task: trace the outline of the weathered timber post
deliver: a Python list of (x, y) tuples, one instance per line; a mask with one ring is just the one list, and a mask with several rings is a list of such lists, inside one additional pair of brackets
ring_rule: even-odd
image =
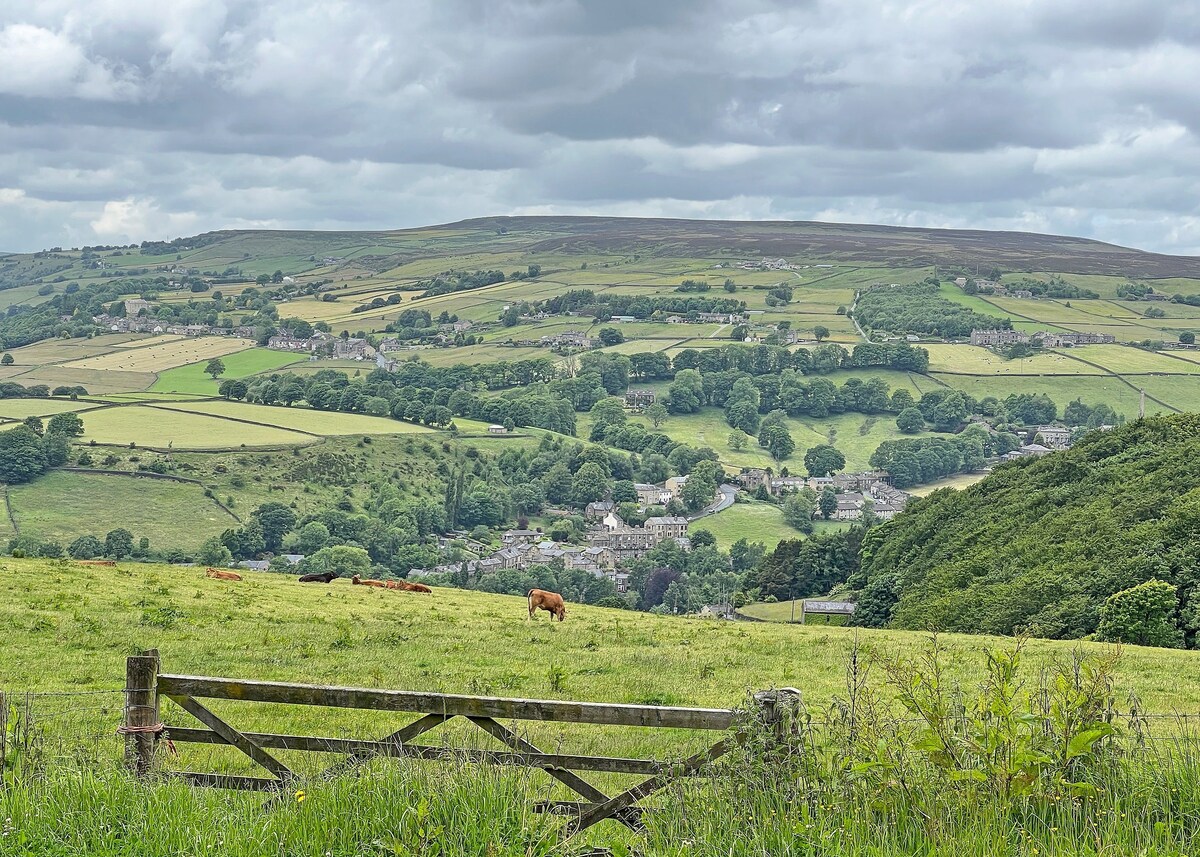
[(772, 734), (779, 743), (783, 742), (791, 722), (800, 708), (802, 696), (800, 690), (793, 688), (779, 688), (755, 692), (752, 697), (760, 710), (761, 722), (771, 730)]
[(159, 704), (157, 690), (157, 678), (159, 670), (159, 657), (157, 649), (150, 649), (140, 655), (127, 657), (127, 669), (124, 723), (120, 731), (125, 735), (125, 764), (139, 779), (147, 776), (152, 770), (155, 744), (162, 727), (159, 718)]
[(0, 689), (0, 793), (3, 793), (6, 787), (5, 773), (6, 767), (7, 743), (8, 709), (7, 697), (4, 691)]

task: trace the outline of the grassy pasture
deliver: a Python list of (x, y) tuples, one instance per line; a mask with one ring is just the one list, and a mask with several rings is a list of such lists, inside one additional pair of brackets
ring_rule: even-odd
[[(261, 348), (249, 348), (220, 357), (227, 369), (221, 379), (238, 378), (279, 370), (297, 363), (305, 363), (306, 359), (301, 355)], [(152, 392), (168, 392), (216, 395), (221, 380), (214, 381), (204, 370), (207, 360), (171, 368), (161, 372), (151, 388)]]
[(349, 413), (319, 411), (308, 408), (259, 405), (218, 400), (196, 402), (164, 403), (161, 408), (247, 421), (328, 436), (339, 435), (406, 434), (432, 432), (429, 428), (388, 418)]
[(1116, 374), (1131, 373), (1194, 374), (1200, 373), (1200, 367), (1185, 359), (1179, 360), (1167, 355), (1119, 345), (1091, 345), (1073, 349), (1070, 353), (1078, 358), (1103, 367)]
[(976, 346), (957, 344), (922, 343), (930, 354), (930, 373), (949, 372), (980, 375), (1101, 375), (1104, 371), (1072, 359), (1066, 351), (1046, 350), (1026, 358), (1006, 360), (989, 349)]
[(188, 449), (206, 449), (307, 444), (317, 440), (312, 434), (265, 426), (242, 423), (210, 416), (143, 405), (133, 404), (97, 410), (86, 415), (84, 441), (127, 447), (131, 442), (141, 447)]
[(120, 526), (130, 530), (138, 538), (146, 535), (154, 548), (179, 547), (185, 550), (194, 550), (207, 538), (239, 524), (237, 520), (205, 495), (200, 485), (122, 475), (99, 475), (58, 470), (27, 484), (9, 488), (10, 503), (21, 533), (68, 544), (78, 536), (90, 533), (102, 539), (106, 533)]
[(253, 347), (253, 342), (232, 337), (197, 337), (161, 342), (153, 341), (147, 345), (118, 349), (108, 354), (72, 361), (64, 365), (68, 368), (146, 372), (156, 372), (227, 355)]
[(16, 420), (21, 420), (31, 416), (47, 417), (58, 413), (71, 412), (81, 413), (99, 406), (93, 403), (58, 398), (54, 399), (34, 398), (30, 399), (0, 399), (0, 416)]
[(83, 369), (49, 364), (26, 369), (19, 367), (2, 367), (17, 370), (11, 374), (0, 372), (0, 377), (7, 377), (26, 386), (43, 384), (53, 388), (57, 386), (83, 386), (90, 394), (102, 394), (146, 390), (157, 378), (152, 372), (139, 372), (110, 369)]
[[(1134, 418), (1138, 411), (1138, 389), (1113, 376), (1070, 376), (1048, 377), (990, 376), (940, 374), (933, 376), (946, 385), (963, 391), (978, 399), (992, 396), (1001, 399), (1011, 394), (1029, 393), (1047, 395), (1058, 405), (1060, 415), (1066, 404), (1077, 398), (1090, 405), (1106, 403), (1128, 418)], [(1148, 400), (1146, 406), (1147, 413), (1157, 413), (1168, 410)], [(1193, 406), (1200, 406), (1200, 399)]]
[(908, 489), (908, 493), (918, 496), (925, 496), (937, 490), (944, 488), (962, 489), (977, 483), (986, 477), (987, 473), (967, 473), (957, 475)]
[(14, 366), (38, 366), (43, 364), (58, 363), (111, 353), (115, 346), (99, 343), (94, 339), (51, 339), (14, 349), (10, 352), (14, 359)]
[(113, 343), (112, 347), (119, 349), (132, 348), (146, 348), (171, 343), (180, 342), (188, 338), (184, 336), (176, 334), (162, 334), (152, 336), (148, 338), (141, 338), (118, 343)]
[[(9, 687), (36, 690), (120, 687), (124, 655), (136, 647), (158, 647), (168, 668), (177, 672), (466, 693), (489, 692), (519, 696), (723, 706), (739, 702), (746, 687), (797, 686), (816, 702), (844, 692), (844, 668), (855, 634), (850, 630), (764, 627), (663, 617), (572, 604), (566, 623), (528, 622), (523, 598), (441, 589), (436, 600), (351, 586), (348, 581), (308, 588), (286, 575), (250, 574), (237, 586), (206, 579), (200, 569), (126, 563), (114, 569), (6, 558), (0, 570), (0, 621), (8, 628), (42, 618), (18, 645), (0, 647), (0, 671)], [(1192, 653), (1128, 646), (1123, 648), (1120, 675), (1128, 688), (1137, 691), (1149, 710), (1196, 710), (1200, 703), (1200, 676), (1182, 666), (1194, 660)], [(969, 681), (980, 677), (978, 660), (965, 656), (997, 641), (982, 637), (944, 635), (954, 676)], [(857, 633), (869, 647), (909, 653), (922, 645), (924, 634), (862, 630)], [(1078, 647), (1100, 653), (1108, 648), (1095, 643), (1031, 641), (1027, 653), (1031, 670)], [(279, 713), (275, 722), (319, 731), (324, 717), (298, 709)], [(144, 611), (170, 605), (181, 613), (169, 628), (141, 622)], [(545, 671), (551, 662), (566, 669), (565, 688), (555, 691)], [(409, 639), (422, 641), (411, 657), (397, 657)], [(45, 651), (66, 647), (73, 657), (47, 660)], [(105, 618), (99, 629), (78, 620), (86, 615)], [(169, 722), (181, 722), (180, 713), (172, 708)]]
[(773, 550), (777, 543), (784, 539), (803, 538), (802, 534), (784, 522), (780, 507), (764, 502), (738, 502), (722, 512), (702, 518), (691, 525), (689, 532), (704, 530), (710, 532), (715, 537), (719, 548), (727, 551), (732, 544), (743, 537), (751, 542), (763, 542), (768, 551)]

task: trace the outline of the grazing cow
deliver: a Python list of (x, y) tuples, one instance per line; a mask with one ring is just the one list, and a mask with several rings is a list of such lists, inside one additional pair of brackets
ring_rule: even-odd
[(531, 589), (528, 593), (529, 617), (534, 620), (536, 610), (541, 609), (550, 613), (561, 622), (565, 620), (565, 606), (561, 594), (538, 589)]
[(431, 593), (432, 589), (428, 586), (420, 583), (413, 583), (405, 581), (401, 581), (399, 588), (407, 591), (419, 593)]
[(384, 582), (372, 579), (362, 579), (357, 575), (353, 575), (351, 579), (352, 584), (370, 586), (381, 588), (385, 588), (387, 586)]
[(234, 572), (211, 568), (206, 568), (206, 576), (212, 579), (231, 581), (242, 581), (242, 576)]
[(312, 573), (303, 575), (298, 579), (300, 583), (323, 583), (328, 584), (339, 577), (338, 572), (325, 572), (323, 573)]

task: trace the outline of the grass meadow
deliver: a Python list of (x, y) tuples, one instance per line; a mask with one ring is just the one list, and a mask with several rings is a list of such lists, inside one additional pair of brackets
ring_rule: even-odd
[(103, 408), (86, 414), (84, 418), (85, 432), (81, 441), (109, 445), (185, 449), (204, 449), (293, 445), (311, 443), (317, 439), (314, 434), (243, 422), (147, 405), (136, 404)]
[[(360, 776), (324, 782), (305, 778), (275, 811), (262, 812), (260, 796), (191, 789), (180, 784), (137, 785), (116, 771), (121, 694), (126, 653), (156, 647), (168, 672), (472, 694), (722, 707), (740, 705), (748, 688), (799, 687), (814, 714), (847, 693), (847, 670), (857, 646), (859, 669), (885, 657), (920, 657), (929, 647), (924, 634), (653, 616), (570, 604), (566, 623), (529, 622), (522, 598), (440, 589), (431, 597), (335, 584), (304, 587), (291, 576), (250, 573), (240, 584), (208, 580), (200, 569), (128, 564), (106, 569), (63, 562), (6, 559), (0, 566), (0, 625), (21, 630), (18, 644), (0, 648), (0, 672), (8, 690), (92, 692), (86, 697), (31, 696), (29, 708), (46, 765), (42, 778), (14, 779), (0, 797), (7, 855), (62, 855), (289, 854), (581, 855), (600, 845), (626, 855), (826, 854), (879, 855), (1187, 854), (1194, 843), (1194, 811), (1200, 806), (1193, 749), (1146, 746), (1130, 764), (1153, 765), (1154, 775), (1135, 766), (1093, 801), (1004, 797), (984, 791), (955, 804), (964, 787), (936, 788), (937, 778), (907, 778), (908, 793), (859, 778), (857, 788), (829, 789), (819, 744), (804, 751), (818, 767), (797, 768), (778, 758), (763, 768), (750, 744), (718, 768), (715, 779), (674, 786), (650, 800), (649, 831), (636, 837), (609, 821), (562, 845), (556, 841), (562, 821), (530, 812), (534, 800), (569, 796), (538, 771), (417, 762), (375, 762)], [(527, 723), (518, 728), (532, 743), (563, 752), (671, 758), (709, 744), (715, 736), (638, 729)], [(1193, 653), (1126, 647), (1113, 672), (1120, 699), (1134, 692), (1149, 711), (1195, 710), (1200, 703)], [(412, 716), (205, 701), (239, 729), (374, 738), (390, 732)], [(1012, 642), (944, 634), (939, 640), (943, 683), (976, 693), (985, 679), (983, 649)], [(250, 773), (254, 768), (233, 750), (180, 744), (158, 756), (163, 768)], [(1076, 651), (1103, 658), (1114, 651), (1100, 644), (1029, 641), (1018, 673), (1030, 686)], [(496, 746), (478, 731), (448, 723), (425, 740), (450, 746)], [(278, 750), (280, 758), (306, 778), (335, 759)], [(587, 778), (610, 794), (635, 780), (612, 773)], [(179, 707), (164, 701), (161, 718), (170, 726), (194, 725)], [(879, 682), (875, 705), (898, 711), (894, 689)]]
[(69, 368), (142, 372), (155, 372), (227, 355), (253, 347), (252, 341), (228, 337), (196, 337), (164, 341), (153, 340), (133, 346), (115, 348), (107, 354), (75, 360), (63, 365)]
[(220, 400), (210, 400), (197, 402), (163, 403), (160, 408), (183, 412), (208, 415), (239, 421), (244, 421), (325, 436), (429, 433), (433, 430), (423, 426), (389, 418), (350, 413), (320, 411), (305, 407), (288, 407), (251, 404)]
[(129, 529), (136, 538), (147, 536), (155, 549), (177, 546), (185, 550), (194, 550), (207, 538), (239, 524), (237, 520), (205, 495), (201, 485), (136, 477), (124, 474), (106, 475), (71, 472), (58, 470), (27, 484), (9, 487), (9, 504), (21, 534), (68, 544), (79, 536), (90, 533), (103, 540), (105, 534), (119, 526)]
[(307, 362), (302, 356), (263, 348), (250, 348), (220, 357), (227, 370), (221, 378), (214, 381), (204, 370), (208, 360), (162, 369), (150, 390), (157, 392), (172, 392), (216, 395), (221, 381), (228, 378), (243, 378), (251, 375), (283, 369), (294, 364)]

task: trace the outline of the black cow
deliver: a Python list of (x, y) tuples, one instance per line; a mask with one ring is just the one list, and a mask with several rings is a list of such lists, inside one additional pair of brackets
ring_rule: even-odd
[(334, 572), (327, 572), (323, 573), (312, 573), (301, 576), (298, 580), (302, 583), (323, 583), (328, 584), (339, 577), (338, 573)]

